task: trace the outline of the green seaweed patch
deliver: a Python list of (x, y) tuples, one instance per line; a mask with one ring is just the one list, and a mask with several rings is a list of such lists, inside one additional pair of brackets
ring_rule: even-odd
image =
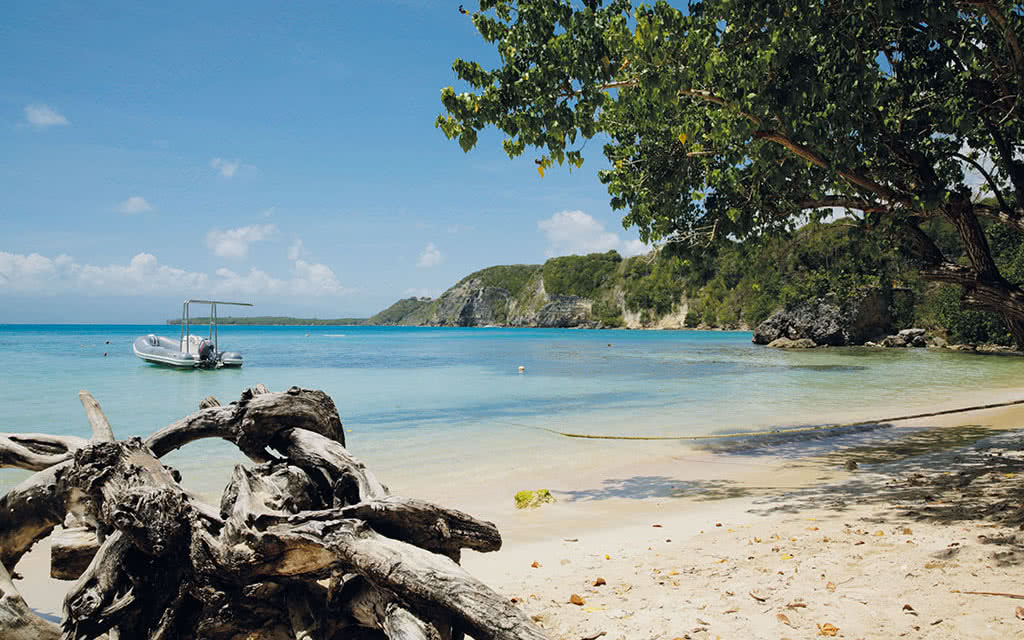
[(525, 490), (517, 492), (514, 497), (516, 509), (532, 508), (536, 508), (546, 503), (554, 503), (556, 500), (549, 490), (545, 489), (540, 489), (536, 490)]

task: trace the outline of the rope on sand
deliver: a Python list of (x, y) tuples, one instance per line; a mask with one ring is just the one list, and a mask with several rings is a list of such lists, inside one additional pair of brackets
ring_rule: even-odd
[(571, 438), (613, 440), (711, 440), (752, 437), (768, 435), (785, 435), (830, 430), (850, 427), (885, 423), (945, 415), (1024, 404), (1024, 400), (1015, 400), (1006, 402), (994, 403), (940, 411), (845, 423), (785, 429), (776, 429), (723, 434), (688, 435), (674, 436), (633, 436), (588, 434), (564, 432), (545, 427), (536, 427), (554, 434)]

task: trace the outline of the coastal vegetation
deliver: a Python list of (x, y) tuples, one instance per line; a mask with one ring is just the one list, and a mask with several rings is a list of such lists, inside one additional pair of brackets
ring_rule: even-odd
[[(493, 68), (458, 58), (452, 67), (468, 90), (443, 89), (436, 126), (468, 152), (484, 129), (498, 129), (509, 157), (533, 153), (541, 177), (557, 163), (580, 169), (586, 140), (599, 137), (607, 164), (597, 175), (607, 186), (612, 206), (625, 212), (624, 223), (639, 230), (642, 240), (686, 245), (681, 264), (638, 269), (633, 276), (669, 286), (668, 268), (699, 284), (699, 319), (730, 323), (763, 315), (765, 308), (739, 304), (740, 299), (837, 294), (857, 288), (866, 279), (915, 287), (936, 295), (930, 318), (960, 332), (981, 326), (983, 334), (1008, 333), (1019, 349), (1024, 347), (1024, 292), (1019, 274), (1004, 260), (1002, 235), (1024, 231), (1024, 186), (1022, 85), (1024, 14), (1012, 4), (993, 2), (831, 2), (751, 3), (717, 0), (689, 3), (685, 12), (664, 2), (634, 8), (628, 0), (600, 2), (481, 0), (478, 11), (466, 12), (483, 39), (495, 48), (498, 62)], [(827, 264), (823, 270), (796, 258), (799, 283), (744, 281), (742, 268), (706, 276), (711, 265), (728, 266), (731, 257), (768, 261), (774, 250), (768, 237), (833, 217), (838, 208), (849, 213), (851, 229), (839, 242), (863, 246), (862, 259), (883, 246), (890, 253), (874, 256), (887, 270), (852, 274)], [(964, 310), (993, 312), (1001, 320), (969, 321), (961, 328)], [(633, 308), (664, 302), (670, 289), (650, 301), (637, 288)], [(935, 282), (957, 286), (955, 291), (929, 289)]]
[[(637, 327), (655, 326), (667, 316), (682, 315), (682, 321), (671, 326), (727, 328), (754, 328), (776, 310), (809, 300), (830, 299), (841, 303), (868, 289), (905, 291), (911, 295), (893, 298), (896, 329), (919, 326), (947, 338), (950, 342), (1012, 344), (1012, 338), (1000, 315), (976, 311), (963, 304), (958, 287), (922, 279), (914, 263), (886, 236), (869, 232), (852, 217), (823, 222), (810, 222), (798, 229), (740, 241), (721, 242), (706, 248), (674, 242), (646, 255), (624, 258), (615, 251), (551, 258), (541, 265), (499, 265), (470, 273), (438, 298), (416, 297), (402, 299), (371, 317), (331, 320), (278, 317), (218, 318), (220, 324), (369, 325), (454, 325), (495, 324), (532, 327), (530, 318), (559, 297), (584, 299), (590, 310), (578, 323), (563, 326)], [(1024, 279), (1024, 238), (1018, 231), (991, 224), (992, 253), (1000, 269), (1011, 277)], [(938, 218), (922, 225), (922, 230), (958, 264), (967, 263), (951, 224)], [(493, 292), (475, 303), (471, 315), (451, 301), (485, 291)]]

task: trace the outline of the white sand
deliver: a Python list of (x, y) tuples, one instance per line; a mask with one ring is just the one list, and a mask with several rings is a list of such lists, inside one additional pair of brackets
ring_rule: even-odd
[[(504, 534), (504, 548), (495, 554), (466, 553), (463, 565), (498, 591), (514, 599), (555, 638), (579, 640), (604, 632), (607, 639), (687, 638), (810, 638), (838, 627), (836, 638), (1024, 638), (1024, 622), (1015, 615), (1019, 600), (953, 591), (1023, 592), (1020, 563), (1024, 561), (1024, 535), (956, 506), (966, 491), (933, 487), (931, 477), (920, 486), (908, 485), (908, 473), (937, 470), (954, 472), (989, 460), (990, 449), (950, 450), (951, 442), (935, 442), (953, 434), (971, 440), (963, 430), (919, 431), (922, 426), (981, 425), (999, 429), (1024, 425), (1024, 410), (1016, 408), (955, 415), (835, 438), (790, 441), (747, 451), (700, 451), (658, 443), (605, 444), (590, 467), (510, 469), (473, 485), (461, 477), (419, 487), (406, 478), (390, 484), (395, 492), (438, 501), (494, 521)], [(47, 579), (47, 553), (42, 543), (17, 568), (27, 579), (18, 583), (30, 605), (55, 614), (67, 584)], [(977, 479), (968, 489), (991, 503), (1022, 487), (1023, 476), (1000, 472)], [(534, 510), (514, 510), (511, 496), (519, 489), (548, 487), (560, 501)], [(1024, 436), (1009, 431), (981, 441), (987, 448), (1018, 449)], [(907, 435), (918, 438), (915, 450), (897, 447)], [(850, 456), (862, 465), (849, 473), (841, 465)], [(572, 593), (583, 597), (583, 606), (568, 603)], [(929, 509), (948, 516), (939, 520)]]

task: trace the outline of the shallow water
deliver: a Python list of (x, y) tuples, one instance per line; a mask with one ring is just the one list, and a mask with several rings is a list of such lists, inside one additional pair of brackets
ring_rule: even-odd
[[(429, 483), (460, 468), (459, 482), (483, 481), (491, 468), (528, 471), (532, 465), (582, 462), (604, 444), (563, 439), (539, 429), (625, 435), (702, 434), (886, 416), (958, 402), (970, 405), (974, 393), (1011, 395), (1024, 379), (1024, 359), (936, 351), (847, 348), (784, 352), (753, 345), (747, 332), (546, 330), (361, 327), (221, 327), (220, 348), (243, 352), (246, 364), (241, 370), (178, 371), (145, 364), (131, 353), (133, 338), (150, 332), (177, 337), (177, 327), (109, 325), (0, 325), (0, 354), (7, 372), (0, 387), (1, 431), (88, 435), (88, 425), (76, 394), (86, 388), (100, 401), (118, 436), (145, 435), (197, 409), (200, 399), (213, 394), (224, 404), (237, 398), (242, 390), (260, 382), (277, 391), (294, 385), (325, 390), (334, 398), (347, 430), (350, 450), (367, 461), (383, 479), (405, 486)], [(216, 493), (239, 456), (227, 443), (203, 441), (167, 457), (192, 487), (204, 493)], [(25, 472), (0, 469), (0, 491), (27, 477)]]

